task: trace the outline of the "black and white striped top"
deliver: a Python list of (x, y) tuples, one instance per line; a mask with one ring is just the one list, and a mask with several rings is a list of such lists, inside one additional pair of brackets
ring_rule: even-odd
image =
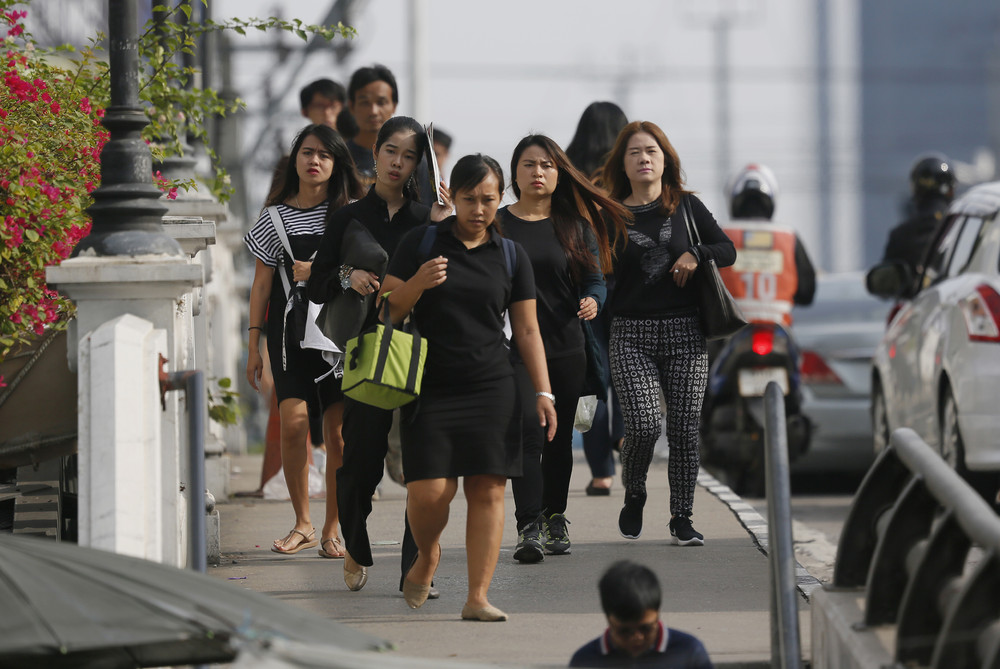
[[(299, 209), (283, 203), (276, 205), (281, 216), (287, 234), (290, 239), (299, 236), (316, 236), (316, 244), (325, 231), (326, 215), (329, 201), (325, 201), (310, 209)], [(251, 253), (269, 267), (276, 267), (283, 253), (281, 241), (272, 223), (270, 215), (265, 207), (258, 220), (244, 237), (244, 241)], [(306, 260), (309, 256), (298, 259)]]

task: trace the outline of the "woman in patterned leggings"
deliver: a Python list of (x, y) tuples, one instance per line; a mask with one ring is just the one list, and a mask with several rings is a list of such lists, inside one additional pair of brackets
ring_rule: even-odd
[[(661, 426), (659, 398), (661, 389), (667, 405), (667, 435), (670, 448), (668, 471), (671, 519), (668, 528), (675, 543), (682, 545), (703, 545), (704, 537), (694, 529), (691, 520), (694, 492), (699, 465), (699, 431), (700, 415), (708, 373), (706, 341), (699, 322), (697, 296), (694, 285), (700, 263), (713, 258), (720, 267), (732, 265), (736, 257), (735, 248), (703, 203), (685, 188), (679, 158), (663, 131), (653, 123), (636, 121), (623, 128), (605, 166), (602, 177), (613, 198), (625, 204), (635, 219), (615, 242), (614, 273), (617, 285), (610, 307), (612, 321), (609, 353), (613, 383), (619, 395), (625, 426), (625, 439), (621, 454), (625, 502), (619, 518), (619, 530), (625, 538), (636, 539), (641, 535), (646, 492), (646, 477)], [(692, 246), (679, 207), (687, 197), (702, 243)]]

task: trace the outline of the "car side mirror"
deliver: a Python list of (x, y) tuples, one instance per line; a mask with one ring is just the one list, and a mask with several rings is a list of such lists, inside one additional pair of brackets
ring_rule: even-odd
[(908, 298), (912, 296), (913, 272), (907, 264), (899, 261), (886, 261), (878, 264), (868, 271), (866, 275), (866, 288), (871, 294), (884, 299), (891, 299)]

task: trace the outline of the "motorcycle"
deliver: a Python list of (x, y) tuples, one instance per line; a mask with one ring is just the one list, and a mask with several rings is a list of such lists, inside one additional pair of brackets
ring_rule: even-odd
[(775, 381), (784, 393), (789, 463), (807, 451), (812, 424), (801, 411), (800, 351), (786, 329), (779, 324), (752, 322), (723, 343), (712, 358), (701, 423), (701, 454), (703, 463), (739, 495), (762, 497), (765, 491), (764, 427), (765, 423), (764, 392), (769, 382)]

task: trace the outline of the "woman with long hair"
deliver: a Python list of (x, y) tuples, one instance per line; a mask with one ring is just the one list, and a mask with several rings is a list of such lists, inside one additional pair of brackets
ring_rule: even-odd
[[(512, 188), (519, 201), (499, 211), (498, 220), (504, 235), (522, 245), (531, 263), (535, 281), (537, 318), (556, 407), (559, 428), (551, 441), (545, 441), (542, 428), (527, 420), (522, 426), (523, 476), (512, 480), (518, 536), (514, 559), (530, 563), (541, 561), (545, 554), (565, 554), (571, 549), (565, 513), (573, 466), (572, 439), (574, 417), (587, 366), (582, 320), (592, 320), (602, 308), (606, 296), (602, 268), (611, 266), (611, 252), (602, 215), (620, 229), (624, 224), (626, 209), (592, 185), (585, 175), (576, 169), (556, 142), (546, 136), (535, 134), (524, 137), (514, 149), (511, 160)], [(511, 352), (525, 415), (529, 414), (534, 402), (531, 380), (516, 347)]]
[[(620, 406), (614, 386), (610, 381), (610, 366), (608, 356), (608, 346), (610, 335), (610, 316), (605, 308), (591, 323), (591, 330), (600, 352), (604, 378), (609, 381), (598, 398), (591, 428), (582, 435), (583, 448), (592, 476), (584, 491), (590, 496), (608, 496), (614, 479), (615, 469), (614, 451), (620, 449), (624, 435), (624, 428)], [(625, 113), (613, 102), (599, 101), (589, 104), (581, 116), (575, 133), (566, 151), (567, 155), (576, 167), (593, 181), (599, 183), (600, 172), (621, 130), (628, 122)], [(606, 278), (607, 300), (612, 300), (614, 288), (614, 276), (609, 274)]]
[(612, 102), (604, 101), (597, 101), (590, 104), (584, 111), (578, 123), (575, 134), (566, 149), (566, 154), (576, 168), (593, 180), (599, 173), (621, 130), (628, 122), (626, 115), (619, 106)]
[(497, 563), (504, 524), (504, 494), (507, 477), (520, 475), (515, 380), (504, 337), (504, 312), (509, 311), (512, 334), (532, 382), (535, 400), (533, 414), (522, 419), (539, 421), (552, 439), (558, 424), (537, 323), (532, 265), (520, 245), (500, 237), (494, 221), (503, 193), (503, 171), (493, 158), (477, 154), (460, 158), (451, 174), (451, 193), (456, 213), (431, 229), (418, 228), (402, 239), (381, 288), (388, 297), (394, 323), (409, 315), (429, 344), (419, 401), (404, 406), (401, 430), (403, 466), (407, 489), (407, 515), (419, 552), (404, 580), (404, 598), (413, 609), (425, 602), (441, 555), (440, 541), (461, 476), (467, 504), (466, 543), (469, 588), (461, 618), (482, 621), (506, 621), (507, 614), (488, 603), (488, 590)]
[[(333, 215), (320, 244), (308, 284), (308, 295), (312, 302), (326, 303), (340, 299), (350, 299), (368, 312), (355, 332), (342, 333), (345, 338), (355, 336), (379, 318), (372, 299), (362, 300), (364, 296), (374, 296), (380, 287), (386, 267), (353, 266), (356, 261), (345, 254), (345, 246), (356, 240), (344, 239), (347, 234), (361, 234), (350, 226), (354, 222), (360, 223), (389, 259), (405, 233), (427, 222), (432, 216), (432, 208), (420, 203), (415, 177), (417, 167), (426, 148), (426, 135), (421, 125), (411, 117), (397, 116), (386, 121), (379, 130), (374, 145), (374, 166), (375, 182), (365, 197), (342, 208)], [(349, 398), (344, 399), (343, 430), (343, 463), (339, 469), (327, 468), (327, 485), (337, 491), (345, 548), (344, 579), (350, 590), (359, 591), (367, 583), (367, 569), (374, 564), (366, 521), (372, 510), (372, 496), (382, 478), (393, 413)], [(417, 551), (408, 525), (404, 534), (402, 560), (407, 569)], [(450, 200), (444, 206), (435, 204), (433, 220), (443, 219), (451, 210)]]
[[(325, 523), (320, 542), (310, 519), (308, 481), (308, 398), (318, 392), (322, 404), (328, 408), (323, 415), (324, 440), (328, 451), (328, 467), (338, 467), (343, 447), (340, 432), (343, 405), (339, 379), (330, 374), (317, 386), (315, 380), (328, 367), (318, 351), (301, 348), (293, 338), (286, 337), (285, 305), (288, 299), (280, 273), (284, 272), (290, 286), (309, 280), (312, 256), (319, 244), (330, 214), (364, 193), (345, 142), (337, 132), (323, 125), (309, 125), (296, 136), (283, 176), (265, 202), (265, 209), (243, 240), (257, 260), (250, 295), (249, 326), (249, 348), (246, 375), (252, 387), (257, 390), (263, 367), (259, 339), (266, 326), (268, 352), (279, 406), (282, 466), (295, 516), (295, 525), (284, 537), (273, 542), (272, 551), (289, 555), (318, 545), (320, 552), (338, 550), (338, 509), (335, 489), (327, 492)], [(283, 227), (294, 257), (289, 258), (277, 229)], [(274, 206), (281, 221), (272, 220), (270, 208)]]
[[(616, 239), (614, 269), (616, 284), (611, 309), (610, 363), (613, 382), (619, 393), (625, 425), (625, 439), (621, 454), (625, 502), (619, 517), (619, 529), (624, 538), (637, 539), (642, 531), (648, 469), (661, 428), (659, 400), (661, 390), (666, 402), (669, 455), (670, 514), (669, 531), (677, 545), (703, 545), (705, 537), (694, 529), (691, 519), (694, 493), (699, 466), (699, 422), (708, 373), (706, 341), (699, 322), (696, 284), (702, 264), (712, 258), (719, 267), (733, 265), (737, 251), (704, 204), (686, 189), (678, 155), (661, 128), (651, 122), (634, 121), (622, 130), (603, 170), (603, 181), (613, 198), (623, 203), (635, 217), (623, 237)], [(680, 206), (687, 200), (702, 243), (694, 245), (688, 234)]]

